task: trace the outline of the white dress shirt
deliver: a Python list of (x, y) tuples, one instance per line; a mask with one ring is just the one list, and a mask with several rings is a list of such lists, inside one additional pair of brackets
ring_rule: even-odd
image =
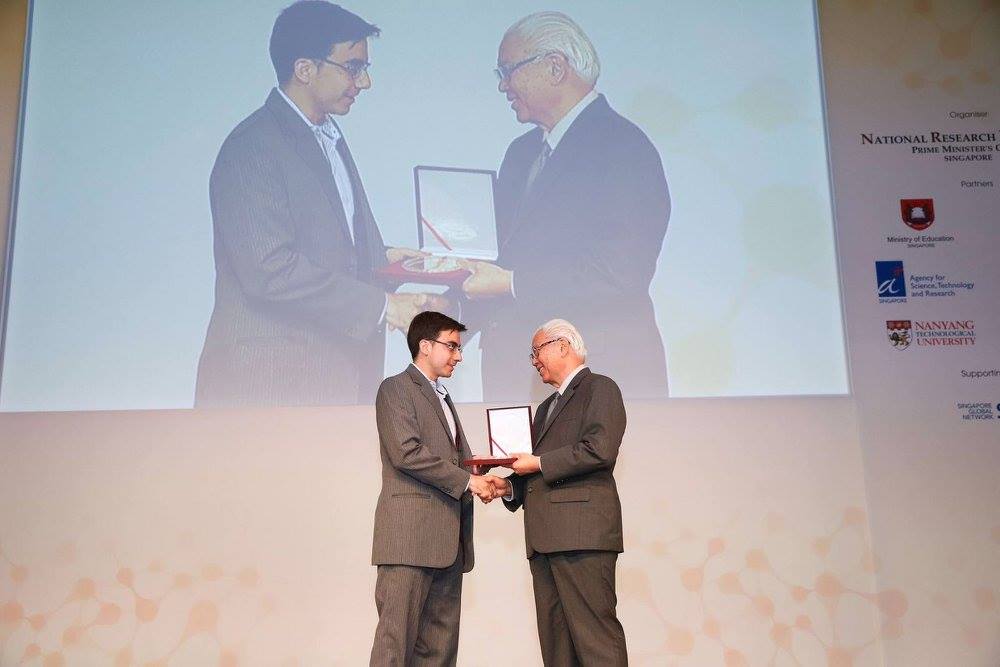
[(421, 368), (411, 361), (411, 364), (428, 380), (435, 391), (447, 420), (453, 441), (457, 443), (457, 429), (454, 416), (451, 409), (448, 405), (446, 399), (448, 392), (446, 388), (440, 383), (440, 378), (436, 381), (432, 381)]
[[(355, 243), (354, 226), (355, 203), (348, 170), (340, 154), (336, 149), (336, 144), (343, 139), (342, 133), (328, 114), (323, 125), (318, 126), (312, 123), (302, 112), (294, 102), (278, 87), (278, 91), (281, 96), (302, 119), (313, 133), (329, 163), (338, 190), (352, 243)], [(389, 298), (387, 293), (383, 308), (378, 320), (379, 324), (385, 321)]]
[(337, 143), (342, 140), (342, 134), (329, 114), (322, 125), (315, 125), (302, 112), (294, 102), (278, 87), (278, 91), (284, 100), (291, 106), (307, 125), (316, 138), (321, 149), (328, 160), (338, 190), (352, 243), (354, 242), (354, 222), (355, 206), (352, 187), (348, 170), (342, 158), (336, 148)]
[[(448, 395), (447, 389), (440, 383), (440, 379), (432, 381), (417, 364), (410, 362), (430, 383), (438, 397), (443, 411), (446, 417), (452, 437), (453, 441), (457, 443), (457, 427), (455, 421), (455, 417), (445, 399)], [(471, 481), (471, 474), (465, 490), (468, 491)]]

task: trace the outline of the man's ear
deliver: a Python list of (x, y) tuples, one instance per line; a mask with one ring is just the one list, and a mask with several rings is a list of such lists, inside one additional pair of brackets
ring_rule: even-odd
[(556, 53), (558, 54), (551, 54), (549, 58), (550, 74), (554, 79), (554, 83), (558, 84), (565, 80), (567, 75), (569, 66), (564, 55)]
[(300, 58), (295, 61), (293, 65), (293, 72), (292, 77), (300, 83), (304, 85), (310, 85), (316, 74), (317, 66), (314, 61), (306, 58)]

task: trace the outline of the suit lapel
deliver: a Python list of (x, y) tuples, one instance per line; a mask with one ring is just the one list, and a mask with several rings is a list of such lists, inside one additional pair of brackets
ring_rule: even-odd
[[(548, 416), (548, 407), (546, 405), (544, 426), (541, 426), (541, 431), (538, 435), (538, 439), (534, 442), (540, 443), (546, 434), (559, 417), (566, 405), (572, 400), (577, 388), (583, 380), (590, 372), (590, 368), (585, 368), (575, 375), (576, 376), (566, 389), (556, 406), (556, 410), (551, 419)], [(550, 404), (553, 397), (549, 397)]]
[(539, 409), (535, 413), (532, 425), (532, 449), (535, 450), (540, 442), (542, 433), (542, 428), (545, 423), (545, 417), (552, 402), (554, 395), (551, 395), (539, 405)]
[[(267, 99), (266, 104), (280, 121), (291, 140), (297, 154), (316, 176), (331, 205), (335, 224), (340, 228), (345, 241), (350, 245), (352, 237), (347, 226), (350, 222), (345, 219), (343, 204), (333, 177), (331, 166), (312, 131), (298, 114), (283, 98), (275, 88)], [(355, 181), (355, 174), (351, 174), (352, 186)]]
[[(546, 406), (545, 419), (540, 426), (541, 429), (535, 442), (539, 444), (565, 407), (572, 399), (579, 385), (590, 371), (585, 368), (578, 372), (559, 400), (554, 413), (550, 419), (548, 416), (548, 408), (551, 404), (552, 397), (546, 400), (550, 403)], [(539, 413), (543, 412), (540, 409)]]
[[(421, 371), (411, 364), (407, 369), (407, 371), (415, 383), (419, 386), (421, 393), (436, 413), (452, 446), (454, 447), (454, 441), (451, 435), (451, 430), (436, 391)], [(458, 423), (456, 418), (456, 431), (458, 428)]]
[(457, 408), (455, 414), (456, 429), (462, 449), (464, 458), (471, 458), (472, 456), (471, 448), (469, 445), (460, 421), (457, 414)]
[[(589, 152), (584, 150), (588, 137), (588, 125), (606, 110), (610, 110), (603, 95), (599, 96), (583, 110), (570, 126), (546, 162), (545, 166), (535, 180), (530, 194), (522, 194), (517, 205), (513, 223), (504, 240), (504, 244), (512, 238), (519, 227), (529, 218), (539, 202), (543, 201), (551, 190), (564, 177), (572, 171), (574, 165)], [(532, 158), (523, 168), (522, 190), (534, 159), (540, 150), (543, 135), (540, 130), (536, 143), (537, 149)]]

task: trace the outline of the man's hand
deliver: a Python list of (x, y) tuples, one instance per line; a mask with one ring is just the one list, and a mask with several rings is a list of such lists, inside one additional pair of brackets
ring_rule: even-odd
[(506, 481), (492, 475), (472, 475), (469, 484), (469, 490), (481, 499), (484, 503), (488, 503), (497, 497), (496, 493), (497, 483), (504, 483)]
[(472, 274), (463, 282), (462, 289), (470, 299), (481, 299), (512, 294), (512, 272), (488, 262), (475, 260), (462, 260), (458, 263)]
[(392, 247), (386, 249), (386, 258), (389, 263), (394, 263), (405, 259), (419, 257), (424, 257), (429, 255), (429, 253), (419, 250), (408, 248)]
[(408, 328), (413, 318), (421, 312), (429, 310), (444, 311), (449, 304), (447, 299), (438, 295), (422, 293), (396, 293), (387, 295), (388, 299), (385, 317), (387, 323), (391, 329), (398, 329), (405, 332)]
[(505, 478), (501, 478), (490, 475), (493, 487), (494, 498), (502, 498), (506, 496), (512, 495), (513, 491), (512, 486), (509, 480)]
[(540, 457), (527, 453), (519, 453), (514, 455), (518, 459), (512, 463), (511, 468), (517, 473), (521, 475), (529, 474), (540, 471)]

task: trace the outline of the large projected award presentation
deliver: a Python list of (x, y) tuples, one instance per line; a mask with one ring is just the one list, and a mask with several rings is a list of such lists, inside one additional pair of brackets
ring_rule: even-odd
[(455, 664), (900, 667), (998, 664), (1000, 653), (1000, 242), (995, 225), (1000, 205), (1000, 5), (994, 2), (701, 1), (561, 2), (378, 1), (337, 5), (321, 0), (66, 3), (55, 0), (14, 0), (4, 12), (2, 159), (7, 162), (0, 320), (0, 665), (260, 665)]

